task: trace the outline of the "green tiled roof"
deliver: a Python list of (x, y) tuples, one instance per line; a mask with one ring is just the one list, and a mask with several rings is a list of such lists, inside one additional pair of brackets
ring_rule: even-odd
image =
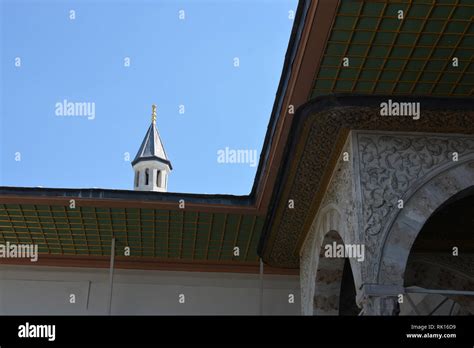
[[(116, 255), (123, 255), (125, 246), (131, 247), (131, 256), (154, 257), (165, 260), (198, 260), (225, 261), (230, 263), (257, 262), (257, 245), (262, 229), (264, 218), (256, 215), (216, 213), (128, 208), (77, 207), (73, 210), (63, 206), (37, 205), (0, 204), (0, 243), (39, 244), (39, 253), (63, 255), (84, 255), (105, 256), (109, 255), (112, 236), (116, 237)], [(240, 254), (238, 257), (233, 255), (234, 247), (239, 247)]]
[[(448, 96), (464, 97), (473, 95), (474, 79), (474, 65), (473, 61), (474, 45), (474, 4), (471, 0), (413, 1), (389, 1), (385, 2), (341, 0), (331, 33), (328, 40), (314, 84), (311, 97), (333, 93), (392, 94)], [(457, 68), (451, 64), (454, 57), (458, 58), (459, 64)], [(342, 66), (344, 57), (349, 58), (349, 67)], [(403, 11), (403, 20), (398, 19), (399, 10)]]

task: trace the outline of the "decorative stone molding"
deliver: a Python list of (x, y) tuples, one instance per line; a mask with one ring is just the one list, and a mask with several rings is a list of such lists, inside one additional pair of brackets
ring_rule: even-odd
[(317, 228), (315, 223), (311, 228), (310, 233), (302, 250), (300, 265), (300, 277), (301, 299), (301, 309), (302, 315), (313, 315), (313, 299), (317, 265), (317, 257), (319, 254), (319, 250), (315, 250), (316, 238), (316, 234), (314, 230)]

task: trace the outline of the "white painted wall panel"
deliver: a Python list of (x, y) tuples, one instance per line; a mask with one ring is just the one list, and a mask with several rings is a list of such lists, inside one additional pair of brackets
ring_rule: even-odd
[[(260, 287), (259, 276), (255, 274), (155, 271), (130, 270), (116, 270), (114, 280), (112, 314), (123, 315), (258, 315), (260, 308)], [(108, 269), (99, 269), (0, 265), (0, 314), (10, 315), (21, 314), (45, 315), (49, 314), (100, 315), (106, 314), (109, 294)], [(299, 276), (264, 275), (264, 314), (273, 315), (300, 315), (299, 288)], [(69, 303), (70, 294), (76, 294), (76, 304)], [(178, 300), (181, 293), (185, 295), (185, 303), (181, 304)], [(295, 296), (295, 303), (289, 303), (289, 293)]]

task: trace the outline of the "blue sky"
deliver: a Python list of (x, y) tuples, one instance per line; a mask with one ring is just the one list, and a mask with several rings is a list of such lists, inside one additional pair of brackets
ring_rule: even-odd
[[(259, 157), (280, 77), (293, 21), (288, 12), (296, 10), (297, 0), (181, 1), (44, 1), (0, 0), (1, 45), (0, 56), (2, 66), (0, 78), (1, 150), (0, 185), (5, 186), (132, 189), (133, 173), (130, 162), (125, 160), (128, 151), (132, 161), (150, 124), (151, 104), (158, 104), (157, 125), (168, 156), (173, 165), (168, 188), (169, 192), (249, 194), (258, 167), (247, 163), (217, 163), (217, 152), (222, 149), (256, 150)], [(81, 117), (60, 117), (55, 114), (55, 105), (65, 99), (71, 102), (95, 103), (95, 118)], [(184, 10), (185, 20), (179, 18), (180, 10)], [(184, 114), (179, 113), (179, 105), (184, 105)], [(125, 66), (127, 56), (130, 60), (130, 67)], [(70, 19), (72, 9), (76, 19)], [(234, 67), (236, 57), (240, 66)]]

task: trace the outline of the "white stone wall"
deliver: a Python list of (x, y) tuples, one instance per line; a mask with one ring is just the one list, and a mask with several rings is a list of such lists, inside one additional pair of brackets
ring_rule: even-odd
[[(221, 273), (129, 270), (116, 270), (114, 278), (112, 309), (112, 314), (125, 315), (258, 315), (260, 311), (260, 283), (258, 274)], [(109, 269), (99, 269), (32, 266), (22, 266), (0, 265), (0, 315), (48, 315), (52, 314), (77, 315), (102, 315), (107, 314), (109, 290)], [(263, 315), (300, 315), (299, 288), (299, 276), (264, 275)], [(71, 293), (76, 295), (76, 304), (69, 303)], [(184, 294), (185, 303), (181, 304), (178, 300), (180, 294)], [(289, 303), (289, 294), (294, 294), (295, 302)]]

